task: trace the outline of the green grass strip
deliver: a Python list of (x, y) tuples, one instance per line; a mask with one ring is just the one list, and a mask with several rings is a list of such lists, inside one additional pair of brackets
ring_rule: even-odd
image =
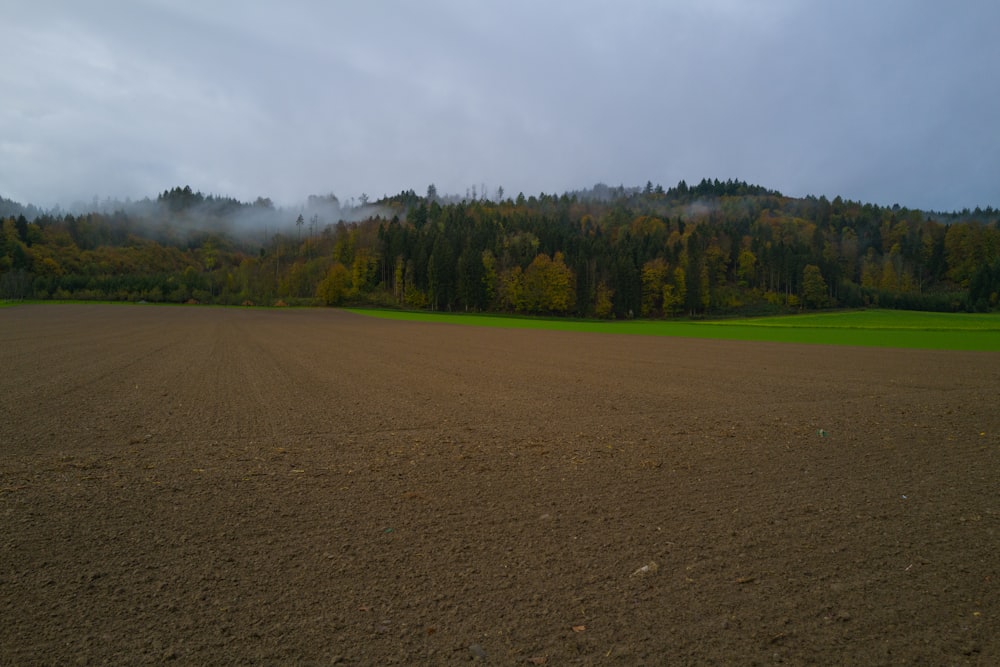
[(914, 349), (981, 351), (1000, 351), (1000, 314), (956, 314), (885, 310), (852, 311), (762, 318), (707, 321), (669, 320), (596, 321), (552, 318), (361, 309), (347, 309), (354, 313), (387, 319), (494, 327), (658, 336), (667, 336), (731, 340), (819, 344)]

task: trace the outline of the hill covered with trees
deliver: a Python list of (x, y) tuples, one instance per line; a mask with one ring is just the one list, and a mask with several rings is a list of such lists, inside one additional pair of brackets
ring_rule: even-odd
[(49, 213), (0, 198), (0, 299), (84, 299), (235, 304), (370, 304), (432, 309), (549, 314), (604, 318), (705, 316), (875, 305), (883, 307), (951, 311), (1000, 309), (1000, 212), (990, 208), (944, 214), (818, 197), (794, 198), (743, 181), (704, 180), (693, 186), (628, 188), (604, 186), (558, 195), (475, 197), (439, 197), (433, 185), (423, 197), (411, 190), (375, 201), (341, 203), (334, 195), (314, 196), (300, 209), (277, 209), (268, 198), (246, 203), (178, 187), (141, 202), (96, 202), (92, 212), (80, 214)]

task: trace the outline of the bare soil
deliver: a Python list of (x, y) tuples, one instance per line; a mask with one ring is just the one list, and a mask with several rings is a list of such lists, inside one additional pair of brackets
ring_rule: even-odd
[(489, 664), (1000, 664), (1000, 354), (851, 348), (493, 329), (376, 320), (333, 310), (273, 310), (135, 306), (24, 306), (0, 310), (0, 664), (447, 664), (483, 661)]

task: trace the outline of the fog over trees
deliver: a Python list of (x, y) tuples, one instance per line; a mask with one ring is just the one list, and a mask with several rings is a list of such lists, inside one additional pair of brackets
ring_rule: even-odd
[(596, 186), (567, 193), (508, 196), (502, 188), (472, 187), (463, 196), (439, 194), (433, 183), (422, 197), (412, 190), (374, 200), (366, 195), (344, 202), (332, 194), (310, 196), (301, 207), (281, 208), (263, 196), (249, 203), (180, 186), (143, 201), (94, 201), (87, 211), (46, 211), (0, 198), (0, 299), (70, 299), (272, 305), (378, 305), (448, 311), (498, 312), (608, 318), (699, 316), (777, 313), (808, 309), (868, 306), (952, 311), (1000, 309), (1000, 212), (991, 208), (942, 213), (816, 197), (796, 198), (740, 181), (703, 180), (695, 185)]

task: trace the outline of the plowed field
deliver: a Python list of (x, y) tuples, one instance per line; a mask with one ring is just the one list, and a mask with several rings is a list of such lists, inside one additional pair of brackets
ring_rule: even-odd
[(22, 306), (0, 310), (0, 664), (448, 664), (481, 661), (491, 664), (1000, 664), (1000, 354), (873, 349), (477, 328), (371, 319), (334, 310), (270, 310), (135, 306)]

